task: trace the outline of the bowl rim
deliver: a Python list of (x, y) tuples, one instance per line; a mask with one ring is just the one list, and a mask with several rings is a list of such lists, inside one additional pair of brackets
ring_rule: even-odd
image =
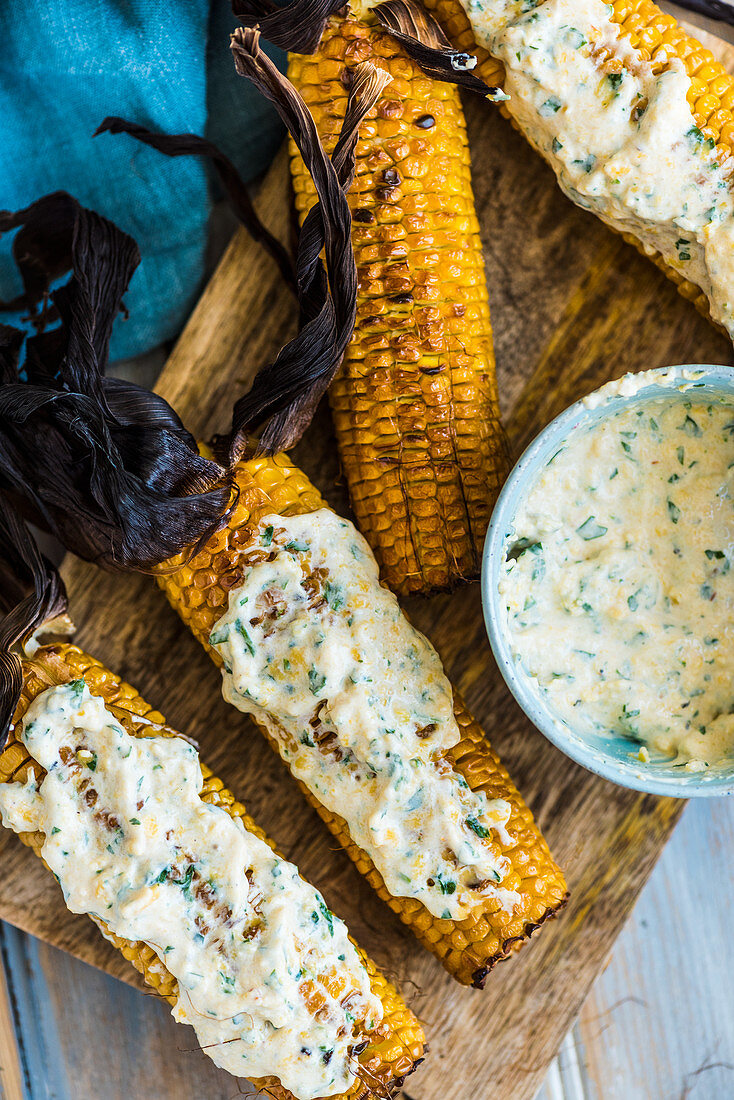
[[(596, 410), (605, 406), (610, 410), (661, 396), (659, 392), (644, 393), (650, 387), (690, 388), (699, 389), (723, 383), (730, 388), (734, 401), (734, 367), (717, 364), (682, 364), (632, 373), (607, 383), (574, 402), (549, 422), (529, 443), (513, 467), (496, 501), (487, 530), (481, 570), (481, 596), (484, 622), (493, 654), (508, 688), (527, 717), (543, 736), (568, 757), (589, 771), (618, 785), (645, 793), (679, 798), (724, 796), (734, 794), (734, 763), (730, 776), (713, 775), (708, 777), (698, 772), (688, 772), (679, 779), (656, 777), (651, 770), (657, 765), (631, 760), (626, 766), (587, 743), (581, 734), (554, 715), (544, 703), (540, 692), (533, 688), (531, 678), (512, 657), (507, 632), (503, 631), (497, 583), (504, 553), (507, 530), (517, 511), (515, 490), (539, 468), (549, 449), (566, 437)], [(633, 380), (633, 393), (620, 392), (620, 383), (627, 379)]]

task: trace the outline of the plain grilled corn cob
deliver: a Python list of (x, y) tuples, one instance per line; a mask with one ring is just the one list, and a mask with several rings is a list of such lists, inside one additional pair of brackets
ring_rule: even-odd
[[(383, 1090), (397, 1087), (422, 1057), (424, 1045), (422, 1028), (394, 988), (376, 969), (373, 963), (360, 951), (360, 957), (368, 973), (372, 990), (385, 1008), (382, 1022), (369, 1037), (369, 1044), (359, 1057), (361, 1076), (349, 1092), (336, 1100), (364, 1100), (375, 1093), (364, 1082)], [(123, 682), (96, 660), (74, 646), (63, 644), (43, 647), (23, 665), (23, 689), (12, 727), (20, 721), (34, 698), (51, 685), (83, 678), (92, 693), (101, 697), (106, 705), (128, 715), (138, 736), (149, 734), (149, 722), (164, 724), (164, 719), (145, 702), (133, 687)], [(148, 944), (123, 939), (111, 933), (102, 921), (92, 918), (106, 937), (143, 976), (146, 983), (173, 1006), (177, 1003), (177, 981)], [(245, 809), (212, 773), (202, 764), (203, 786), (201, 796), (204, 801), (224, 808), (232, 817), (239, 818), (246, 829), (274, 848), (272, 843), (247, 813)], [(12, 728), (6, 745), (0, 754), (0, 782), (25, 781), (31, 767), (38, 781), (43, 778), (43, 772)], [(293, 1100), (292, 1094), (273, 1077), (255, 1082), (277, 1100)], [(40, 857), (45, 837), (39, 832), (21, 834), (21, 839)]]
[[(445, 589), (477, 575), (491, 507), (507, 471), (507, 453), (499, 417), (492, 338), (482, 249), (472, 190), (466, 129), (458, 89), (428, 77), (368, 14), (362, 19), (332, 17), (314, 56), (290, 55), (288, 75), (310, 108), (326, 148), (333, 148), (347, 104), (348, 69), (367, 59), (390, 73), (392, 80), (360, 128), (355, 179), (348, 197), (353, 219), (352, 234), (359, 278), (356, 329), (330, 393), (336, 435), (357, 522), (372, 546), (387, 584), (399, 594)], [(302, 220), (316, 199), (311, 177), (292, 146), (292, 172), (297, 210)]]
[[(491, 967), (519, 947), (535, 928), (562, 906), (566, 895), (565, 881), (529, 811), (477, 725), (457, 696), (454, 708), (462, 739), (447, 755), (453, 769), (465, 778), (471, 788), (484, 790), (490, 799), (501, 798), (511, 803), (512, 813), (507, 825), (508, 842), (491, 840), (498, 853), (509, 860), (512, 868), (502, 885), (521, 894), (521, 901), (510, 917), (493, 898), (463, 920), (436, 919), (417, 899), (391, 896), (370, 858), (352, 841), (345, 820), (325, 808), (300, 784), (303, 793), (376, 891), (460, 982), (481, 986)], [(258, 522), (266, 515), (293, 515), (313, 512), (327, 506), (305, 475), (284, 454), (271, 458), (256, 458), (236, 467), (238, 498), (228, 525), (209, 540), (205, 547), (188, 561), (185, 555), (169, 563), (158, 579), (170, 602), (220, 667), (221, 658), (208, 642), (214, 626), (227, 609), (229, 592), (240, 584), (242, 573), (241, 559), (253, 545)], [(263, 727), (264, 733), (277, 752), (277, 744)]]
[[(705, 137), (712, 139), (722, 163), (734, 153), (734, 78), (707, 48), (680, 26), (673, 16), (665, 13), (650, 0), (612, 0), (609, 19), (620, 26), (621, 34), (640, 54), (642, 60), (650, 62), (653, 73), (659, 74), (673, 57), (681, 60), (690, 79), (687, 97), (695, 122)], [(420, 0), (439, 23), (452, 44), (474, 55), (477, 59), (476, 73), (488, 83), (502, 86), (505, 66), (476, 41), (472, 26), (460, 0)], [(668, 264), (660, 253), (644, 245), (633, 234), (621, 233), (624, 239), (653, 261), (676, 286), (683, 297), (693, 302), (701, 314), (712, 321), (709, 302), (702, 289)]]

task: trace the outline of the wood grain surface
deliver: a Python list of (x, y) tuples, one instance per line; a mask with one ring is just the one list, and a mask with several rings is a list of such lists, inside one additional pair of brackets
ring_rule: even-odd
[[(457, 987), (367, 887), (302, 800), (281, 764), (246, 718), (222, 703), (217, 672), (148, 578), (105, 575), (73, 560), (63, 566), (80, 643), (136, 684), (176, 727), (199, 739), (203, 757), (247, 803), (254, 816), (316, 885), (379, 964), (398, 981), (427, 1026), (431, 1055), (406, 1088), (415, 1100), (444, 1100), (445, 1096), (531, 1098), (605, 959), (681, 810), (683, 804), (621, 790), (574, 766), (529, 725), (502, 682), (485, 639), (478, 584), (428, 602), (410, 601), (410, 616), (428, 633), (534, 811), (568, 877), (572, 899), (562, 918), (549, 924), (518, 957), (498, 968), (482, 993)], [(477, 205), (483, 231), (503, 406), (514, 446), (519, 449), (566, 404), (628, 370), (685, 362), (734, 363), (731, 345), (702, 320), (657, 270), (588, 214), (571, 206), (556, 187), (551, 173), (497, 112), (477, 102), (467, 104)], [(295, 308), (272, 263), (240, 233), (230, 246), (162, 375), (157, 389), (174, 404), (191, 430), (204, 435), (226, 428), (232, 403), (264, 360), (293, 331)], [(12, 835), (1, 835), (4, 874), (0, 886), (0, 917), (130, 982), (136, 979), (86, 919), (67, 914), (54, 881)], [(336, 508), (347, 511), (327, 412), (322, 409), (294, 455)], [(208, 1066), (200, 1054), (181, 1054), (181, 1076), (198, 1084), (180, 1095), (227, 1099), (236, 1094), (231, 1079)], [(264, 184), (260, 206), (268, 223), (286, 240), (290, 230), (285, 162), (281, 156)], [(179, 1050), (194, 1045), (183, 1031)], [(156, 1093), (129, 1091), (130, 1100)]]

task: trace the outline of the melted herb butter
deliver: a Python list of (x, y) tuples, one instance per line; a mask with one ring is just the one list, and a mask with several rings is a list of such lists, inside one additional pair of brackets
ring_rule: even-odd
[(504, 839), (510, 804), (473, 791), (443, 758), (447, 750), (460, 740), (450, 686), (434, 648), (406, 621), (393, 594), (380, 584), (376, 562), (364, 539), (352, 525), (327, 509), (304, 516), (270, 516), (262, 521), (240, 586), (230, 593), (229, 608), (209, 638), (223, 659), (224, 698), (265, 724), (291, 770), (328, 809), (346, 819), (353, 839), (372, 859), (393, 895), (418, 898), (436, 917), (460, 918), (489, 896), (511, 909), (518, 895), (500, 886), (510, 864), (489, 839), (493, 829)]
[(661, 252), (668, 263), (707, 294), (713, 315), (734, 337), (734, 203), (729, 185), (730, 163), (721, 164), (711, 141), (704, 138), (696, 124), (686, 97), (691, 84), (682, 62), (675, 58), (657, 75), (611, 19), (612, 8), (599, 0), (547, 0), (539, 5), (530, 0), (463, 0), (478, 38), (506, 66), (505, 90), (511, 95), (507, 106), (533, 145), (551, 164), (565, 193), (576, 203), (593, 211), (613, 228), (634, 234), (647, 249)]
[(354, 1083), (349, 1051), (355, 1040), (355, 1024), (368, 1030), (383, 1014), (343, 923), (327, 909), (320, 895), (299, 877), (296, 867), (280, 858), (222, 809), (200, 799), (202, 780), (197, 751), (180, 737), (132, 737), (81, 680), (43, 691), (29, 707), (20, 733), (24, 744), (47, 773), (42, 782), (0, 784), (0, 809), (4, 824), (19, 832), (41, 830), (45, 835), (42, 855), (58, 879), (70, 911), (96, 916), (116, 935), (149, 944), (179, 982), (179, 997), (173, 1017), (194, 1027), (199, 1042), (216, 1064), (239, 1077), (276, 1076), (301, 1100), (342, 1093)]
[(734, 746), (734, 406), (674, 401), (649, 401), (611, 416), (571, 441), (556, 454), (533, 487), (514, 521), (515, 539), (507, 551), (500, 589), (507, 606), (507, 625), (515, 655), (568, 725), (630, 736), (695, 771), (732, 756)]

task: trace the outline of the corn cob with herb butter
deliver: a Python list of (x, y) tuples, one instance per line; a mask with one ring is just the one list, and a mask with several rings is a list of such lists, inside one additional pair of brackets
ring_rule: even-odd
[[(184, 987), (169, 969), (177, 955), (176, 925), (163, 923), (173, 945), (164, 949), (115, 934), (97, 911), (78, 904), (81, 888), (64, 847), (83, 853), (94, 886), (93, 903), (101, 909), (107, 883), (105, 869), (114, 870), (115, 892), (124, 881), (124, 897), (113, 914), (134, 921), (154, 908), (168, 889), (177, 903), (197, 911), (195, 942), (210, 942), (224, 983), (220, 999), (230, 1011), (242, 980), (233, 967), (237, 939), (228, 927), (246, 927), (235, 922), (220, 863), (206, 839), (213, 835), (230, 863), (242, 836), (254, 847), (247, 862), (246, 883), (252, 918), (241, 943), (258, 943), (246, 968), (245, 980), (254, 981), (262, 960), (267, 970), (280, 964), (267, 950), (269, 921), (274, 921), (275, 945), (284, 955), (298, 945), (298, 916), (290, 922), (297, 933), (293, 944), (288, 945), (289, 922), (278, 908), (300, 913), (301, 893), (307, 894), (308, 923), (303, 942), (303, 969), (293, 990), (307, 1021), (312, 1018), (314, 1044), (333, 1031), (338, 1035), (336, 1046), (321, 1047), (328, 1055), (301, 1049), (294, 1058), (290, 1045), (304, 1047), (303, 1032), (295, 1031), (289, 1013), (302, 1022), (279, 988), (265, 990), (263, 1014), (250, 1004), (240, 1034), (263, 1026), (281, 997), (278, 1029), (266, 1027), (255, 1049), (283, 1053), (283, 1072), (254, 1080), (276, 1100), (318, 1096), (334, 1070), (337, 1083), (323, 1089), (324, 1095), (356, 1100), (393, 1090), (421, 1059), (424, 1047), (422, 1027), (372, 963), (347, 941), (345, 928), (290, 865), (273, 854), (273, 845), (227, 789), (199, 760), (192, 747), (164, 726), (164, 720), (132, 688), (74, 645), (42, 646), (33, 657), (23, 659), (23, 689), (7, 742), (0, 754), (0, 808), (24, 841), (56, 874), (74, 911), (87, 911), (102, 932), (184, 1022), (195, 1023), (200, 1044), (217, 1064), (242, 1077), (247, 1066), (232, 1035), (218, 1031), (228, 1022), (204, 1020), (194, 1000), (205, 976), (206, 951), (185, 943)], [(177, 859), (152, 881), (136, 888), (125, 858), (144, 860), (160, 845), (159, 819), (170, 825)], [(181, 848), (183, 810), (193, 795), (184, 785), (190, 769), (204, 805), (197, 808), (201, 846), (191, 850), (188, 864)], [(34, 827), (34, 807), (48, 774), (29, 749), (38, 744), (57, 786), (50, 796), (55, 815), (41, 818), (50, 836)], [(176, 806), (158, 805), (145, 759), (152, 751), (153, 771), (173, 765), (178, 781), (171, 788)], [(141, 771), (139, 783), (128, 788), (139, 800), (136, 818), (124, 815), (125, 787), (115, 799), (114, 779), (132, 782), (135, 767)], [(100, 830), (112, 857), (95, 872), (94, 827)], [(59, 812), (62, 795), (73, 787), (71, 822)], [(364, 1011), (374, 1008), (382, 1019), (365, 1029)], [(261, 875), (266, 867), (272, 871), (274, 885), (267, 891)], [(335, 961), (337, 948), (350, 954), (343, 966)], [(198, 964), (205, 975), (188, 975), (187, 964)], [(209, 1006), (217, 1002), (209, 987), (201, 995)], [(136, 843), (136, 828), (145, 833), (142, 850)], [(283, 1086), (281, 1076), (290, 1079), (294, 1092)], [(331, 1022), (343, 1015), (340, 1031)], [(244, 881), (239, 865), (232, 874)], [(184, 838), (192, 838), (191, 821)], [(339, 1077), (349, 1086), (338, 1088)]]
[(431, 645), (408, 624), (391, 593), (379, 584), (376, 565), (367, 545), (351, 524), (332, 514), (303, 473), (282, 456), (253, 459), (236, 467), (238, 497), (230, 521), (196, 555), (172, 560), (158, 580), (175, 608), (223, 671), (225, 698), (255, 718), (333, 834), (378, 893), (459, 981), (481, 986), (493, 965), (521, 945), (531, 932), (564, 903), (566, 885), (530, 812), (460, 699), (454, 695)]
[(599, 0), (545, 0), (538, 4), (501, 0), (422, 0), (454, 45), (476, 54), (483, 79), (502, 85), (511, 97), (504, 107), (531, 143), (551, 164), (566, 195), (593, 212), (655, 262), (701, 312), (732, 337), (734, 333), (734, 202), (731, 189), (734, 141), (734, 77), (699, 42), (649, 0), (617, 0), (608, 6)]
[[(472, 190), (466, 129), (458, 89), (428, 77), (367, 11), (363, 18), (332, 17), (314, 56), (291, 54), (288, 75), (307, 103), (327, 149), (333, 147), (347, 106), (348, 70), (368, 59), (393, 77), (360, 129), (355, 180), (348, 195), (359, 281), (355, 331), (329, 394), (340, 454), (358, 524), (372, 546), (387, 584), (399, 594), (446, 589), (477, 575), (491, 507), (507, 471), (507, 452), (500, 424), (488, 299), (482, 249)], [(297, 210), (302, 221), (315, 200), (313, 181), (292, 145), (292, 172)]]
[[(236, 462), (245, 446), (242, 422), (235, 425), (226, 450), (238, 493), (232, 496), (228, 471), (200, 455), (171, 409), (159, 398), (137, 392), (124, 402), (132, 421), (116, 425), (109, 445), (81, 454), (78, 431), (69, 432), (68, 405), (55, 426), (66, 453), (77, 457), (74, 482), (63, 499), (58, 492), (58, 448), (44, 467), (37, 467), (39, 425), (26, 416), (10, 437), (26, 459), (21, 478), (13, 467), (11, 482), (35, 517), (39, 512), (70, 548), (119, 568), (161, 568), (160, 579), (172, 602), (222, 668), (226, 698), (259, 721), (336, 836), (400, 916), (462, 982), (481, 985), (492, 964), (505, 957), (564, 902), (565, 883), (519, 795), (453, 692), (432, 646), (405, 620), (391, 591), (380, 584), (374, 555), (354, 527), (326, 508), (314, 487), (284, 457)], [(350, 276), (349, 216), (341, 185), (350, 173), (343, 142), (335, 169), (310, 131), (302, 146), (322, 183), (324, 210), (311, 218), (312, 233), (302, 235), (299, 264), (312, 272), (320, 301), (324, 284), (314, 264), (326, 235), (339, 237), (339, 253), (328, 266), (336, 298), (322, 303), (319, 316), (339, 313), (351, 333), (352, 323), (338, 304), (338, 274)], [(71, 354), (62, 354), (58, 363), (29, 359), (28, 377), (13, 385), (70, 384), (75, 423), (84, 424), (99, 397), (99, 363), (76, 372)], [(278, 363), (300, 359), (298, 375), (322, 377), (329, 325), (317, 324), (319, 340), (300, 340), (308, 325), (260, 377), (278, 375)], [(276, 92), (274, 70), (265, 66), (268, 90), (286, 97), (292, 129), (300, 135), (309, 118), (291, 90)], [(75, 254), (70, 290), (109, 281), (105, 262), (89, 271)], [(132, 244), (111, 226), (77, 207), (73, 226), (101, 230), (128, 253)], [(63, 329), (54, 347), (75, 346), (75, 332)], [(70, 315), (86, 325), (88, 295)], [(15, 221), (36, 221), (42, 210), (20, 213)], [(121, 399), (117, 383), (110, 383), (110, 403)], [(136, 444), (147, 429), (144, 463)], [(292, 407), (274, 420), (288, 428)], [(110, 487), (100, 507), (98, 484)], [(435, 106), (434, 120), (442, 114), (438, 91)], [(119, 294), (106, 311), (115, 316)], [(304, 308), (315, 308), (310, 290)], [(112, 413), (99, 408), (104, 425)], [(61, 515), (58, 499), (70, 501)], [(335, 203), (346, 217), (332, 216)], [(248, 56), (256, 57), (256, 35)], [(371, 81), (373, 95), (384, 85)]]

